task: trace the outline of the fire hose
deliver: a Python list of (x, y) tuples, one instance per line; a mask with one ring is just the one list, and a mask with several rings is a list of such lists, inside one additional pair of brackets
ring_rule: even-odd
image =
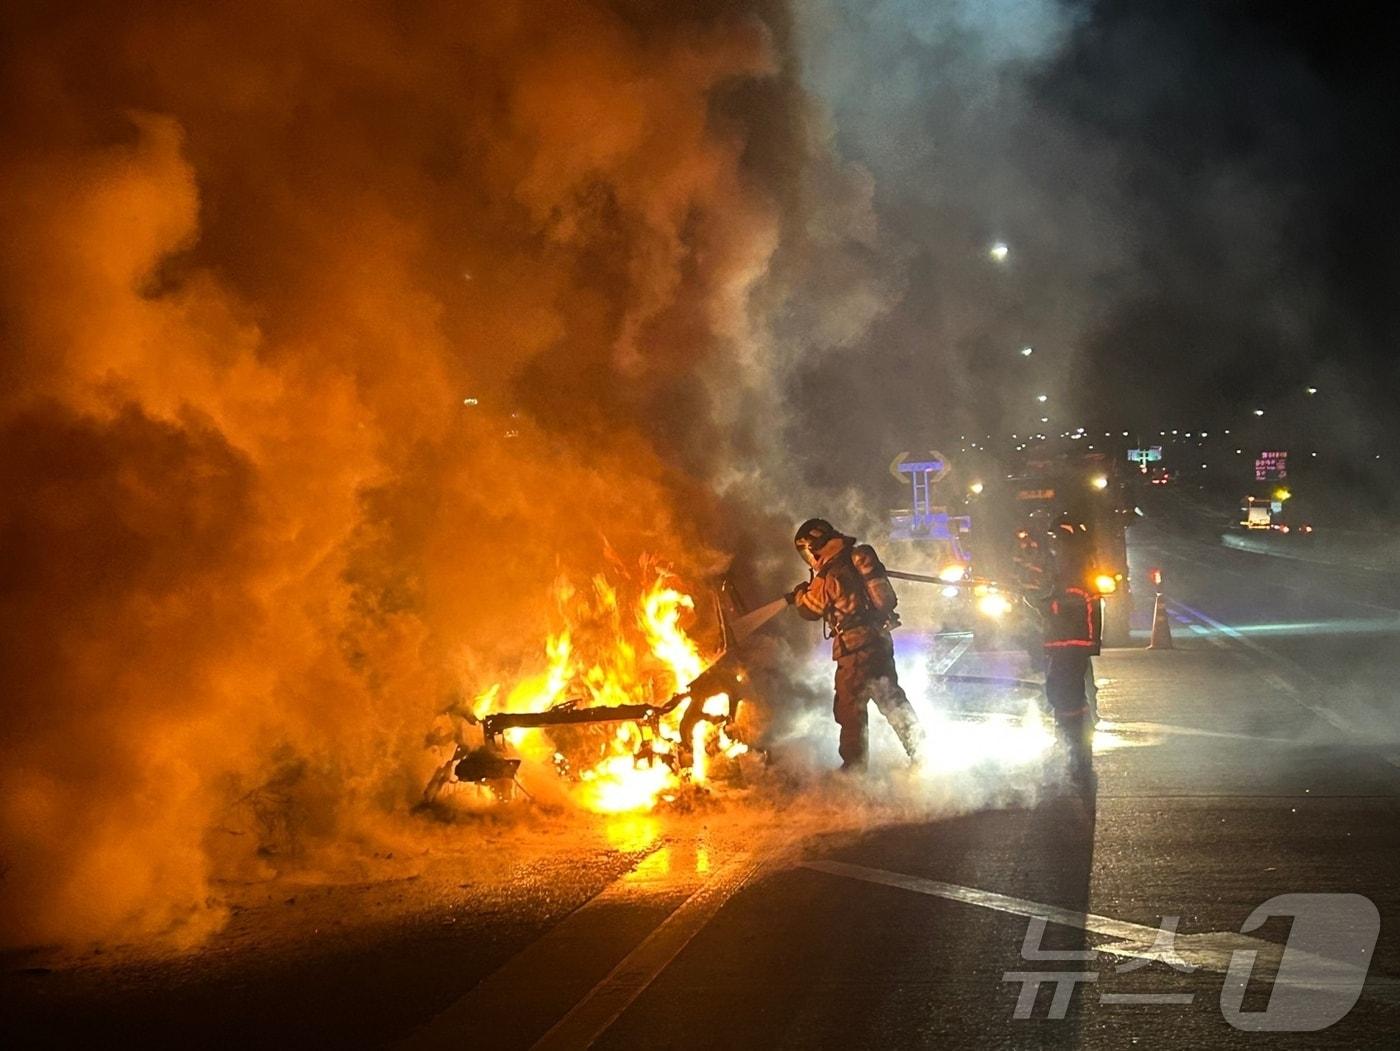
[[(1014, 595), (1022, 594), (1022, 589), (1010, 588), (989, 579), (975, 577), (950, 581), (937, 576), (894, 570), (886, 570), (886, 576), (895, 579), (932, 584), (942, 587), (970, 588), (981, 587)], [(732, 626), (735, 640), (740, 641), (747, 638), (783, 611), (789, 603), (785, 595), (737, 619)]]
[(982, 586), (1004, 590), (1012, 590), (994, 581), (983, 578), (969, 578), (953, 580), (945, 580), (939, 576), (913, 573), (895, 570), (886, 570), (886, 574), (889, 578), (933, 584), (944, 587), (969, 587)]

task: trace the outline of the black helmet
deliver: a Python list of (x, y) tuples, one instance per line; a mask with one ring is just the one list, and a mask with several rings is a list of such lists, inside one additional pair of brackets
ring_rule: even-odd
[(794, 538), (795, 547), (802, 558), (811, 566), (815, 568), (817, 564), (819, 553), (831, 540), (843, 536), (827, 520), (814, 518), (804, 522), (799, 527)]

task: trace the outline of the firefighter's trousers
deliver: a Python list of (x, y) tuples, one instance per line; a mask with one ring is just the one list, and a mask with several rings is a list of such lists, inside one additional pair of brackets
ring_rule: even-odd
[(1088, 647), (1046, 648), (1045, 675), (1046, 698), (1055, 720), (1058, 741), (1068, 754), (1073, 775), (1086, 773), (1092, 761), (1093, 722), (1086, 692), (1086, 681), (1091, 665), (1091, 656)]
[(846, 768), (857, 768), (865, 765), (868, 754), (868, 703), (873, 702), (890, 724), (911, 760), (918, 756), (923, 740), (922, 728), (905, 692), (899, 685), (891, 640), (886, 635), (869, 646), (838, 659), (835, 677), (834, 716), (840, 728), (839, 753)]

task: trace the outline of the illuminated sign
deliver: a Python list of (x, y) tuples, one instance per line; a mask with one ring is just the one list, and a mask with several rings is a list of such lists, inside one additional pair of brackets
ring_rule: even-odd
[(1287, 459), (1288, 453), (1284, 451), (1261, 451), (1255, 461), (1255, 481), (1270, 481), (1283, 479), (1287, 477)]
[(1148, 462), (1154, 462), (1162, 460), (1162, 449), (1159, 445), (1147, 448), (1128, 450), (1127, 457), (1129, 461), (1145, 466)]
[(897, 481), (904, 483), (910, 480), (907, 476), (925, 477), (930, 484), (940, 481), (947, 473), (950, 467), (947, 458), (937, 451), (930, 452), (925, 460), (910, 461), (910, 453), (906, 451), (895, 457), (890, 466), (891, 473)]

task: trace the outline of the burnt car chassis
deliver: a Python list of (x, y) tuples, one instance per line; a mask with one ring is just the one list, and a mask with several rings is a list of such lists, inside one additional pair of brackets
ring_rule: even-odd
[[(456, 781), (484, 786), (500, 799), (512, 798), (516, 789), (529, 796), (517, 777), (522, 760), (504, 752), (506, 730), (532, 729), (625, 722), (635, 722), (650, 727), (653, 739), (659, 736), (660, 719), (686, 704), (679, 728), (681, 740), (677, 749), (662, 754), (646, 746), (637, 752), (637, 758), (651, 763), (664, 762), (678, 769), (687, 764), (694, 727), (702, 722), (731, 727), (749, 680), (730, 648), (685, 688), (660, 704), (641, 703), (628, 705), (579, 707), (579, 700), (570, 700), (540, 712), (497, 712), (478, 717), (458, 710), (454, 712), (468, 723), (481, 726), (483, 743), (473, 747), (459, 741), (451, 758), (436, 770), (423, 793), (419, 806), (432, 806), (445, 786)], [(704, 712), (701, 702), (722, 692), (728, 696), (728, 705), (722, 713)]]

